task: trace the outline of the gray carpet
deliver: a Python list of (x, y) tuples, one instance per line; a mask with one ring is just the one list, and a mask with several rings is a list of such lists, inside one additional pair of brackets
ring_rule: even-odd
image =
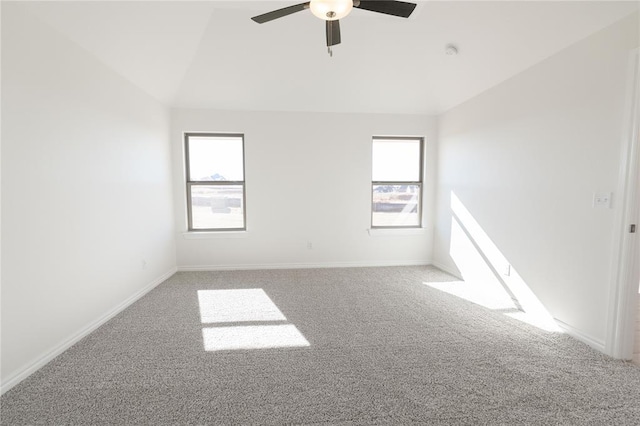
[[(0, 398), (2, 424), (152, 425), (293, 424), (467, 424), (640, 425), (640, 367), (608, 358), (565, 335), (544, 332), (510, 318), (426, 286), (422, 282), (454, 280), (433, 267), (388, 267), (375, 268), (179, 273)], [(294, 325), (310, 344), (306, 347), (205, 352), (202, 329), (213, 325), (201, 323), (197, 291), (208, 289), (244, 289), (261, 288), (287, 319), (274, 323)], [(247, 325), (265, 325), (258, 321)]]

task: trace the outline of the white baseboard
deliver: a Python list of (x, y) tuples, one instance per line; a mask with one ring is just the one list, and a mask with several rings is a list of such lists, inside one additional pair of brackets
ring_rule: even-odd
[(460, 272), (448, 265), (443, 264), (439, 262), (434, 262), (433, 260), (430, 264), (435, 267), (459, 279), (463, 281), (463, 278), (460, 276)]
[(90, 323), (50, 350), (46, 352), (32, 362), (26, 365), (19, 371), (9, 376), (0, 386), (0, 394), (3, 394), (25, 379), (76, 343), (94, 331), (109, 320), (121, 312), (174, 274), (178, 269), (174, 267), (166, 273), (157, 278), (140, 290), (135, 293), (94, 321)]
[(256, 270), (279, 269), (304, 269), (327, 268), (373, 267), (396, 266), (427, 266), (431, 262), (424, 260), (410, 260), (408, 261), (391, 261), (387, 262), (377, 261), (347, 262), (333, 262), (311, 263), (282, 263), (260, 264), (244, 264), (222, 265), (186, 265), (178, 266), (177, 270), (183, 272), (190, 271), (215, 271), (238, 270)]
[(560, 328), (566, 333), (572, 337), (605, 354), (605, 342), (599, 339), (594, 338), (579, 330), (559, 320), (554, 318), (555, 321)]

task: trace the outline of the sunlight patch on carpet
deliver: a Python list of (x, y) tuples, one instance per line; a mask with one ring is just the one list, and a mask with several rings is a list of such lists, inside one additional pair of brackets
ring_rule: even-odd
[(201, 323), (209, 326), (202, 329), (203, 342), (205, 351), (217, 351), (251, 349), (260, 349), (311, 346), (307, 340), (293, 324), (241, 324), (245, 323), (267, 323), (288, 321), (285, 316), (262, 288), (248, 289), (198, 290), (197, 293), (200, 311)]
[(244, 349), (260, 349), (294, 347), (308, 347), (310, 344), (294, 325), (288, 324), (283, 325), (238, 326), (203, 328), (203, 336), (205, 351), (239, 350)]
[(241, 322), (262, 321), (286, 321), (286, 318), (278, 308), (264, 291), (263, 289), (228, 289), (226, 290), (198, 290), (198, 297), (200, 309), (201, 320), (202, 324)]
[(513, 300), (504, 291), (501, 286), (491, 281), (477, 282), (451, 281), (453, 282), (424, 282), (424, 284), (439, 290), (493, 310), (507, 310), (511, 309), (516, 310), (517, 308)]

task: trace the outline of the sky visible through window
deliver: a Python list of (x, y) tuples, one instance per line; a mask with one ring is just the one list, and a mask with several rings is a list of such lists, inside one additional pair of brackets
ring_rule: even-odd
[[(191, 136), (189, 139), (189, 157), (190, 177), (192, 181), (211, 180), (241, 181), (244, 180), (243, 166), (243, 153), (242, 138), (238, 137), (219, 137)], [(217, 174), (225, 179), (217, 179), (211, 178)]]
[(373, 142), (372, 168), (373, 167), (372, 181), (420, 181), (420, 140), (390, 140), (376, 139)]

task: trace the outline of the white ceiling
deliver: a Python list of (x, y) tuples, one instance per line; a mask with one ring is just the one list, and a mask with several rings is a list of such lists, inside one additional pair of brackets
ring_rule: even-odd
[[(342, 44), (334, 47), (334, 57), (328, 57), (325, 44), (324, 23), (306, 11), (260, 25), (250, 20), (252, 16), (300, 2), (257, 1), (91, 2), (25, 2), (22, 6), (95, 56), (104, 63), (147, 92), (170, 106), (239, 110), (394, 113), (437, 114), (461, 103), (524, 70), (570, 45), (639, 9), (636, 1), (615, 2), (433, 1), (422, 1), (410, 19), (397, 18), (356, 9), (341, 22)], [(452, 57), (443, 54), (448, 42), (458, 46), (459, 55)]]

